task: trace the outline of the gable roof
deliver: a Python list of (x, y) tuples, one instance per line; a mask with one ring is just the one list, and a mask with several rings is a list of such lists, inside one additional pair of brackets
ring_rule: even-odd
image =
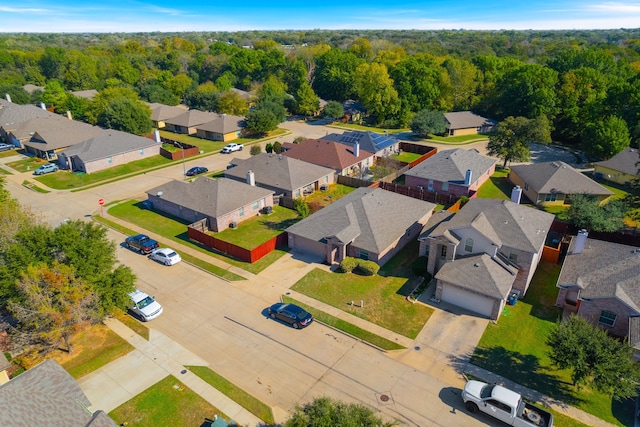
[(217, 118), (217, 114), (209, 112), (204, 112), (196, 109), (184, 112), (180, 115), (165, 119), (165, 123), (177, 126), (188, 127), (186, 128), (193, 127), (203, 124), (216, 119)]
[(147, 103), (151, 110), (151, 115), (150, 117), (152, 121), (162, 121), (182, 115), (186, 112), (185, 108), (178, 106), (171, 106), (163, 104), (157, 103)]
[(35, 90), (39, 90), (44, 91), (44, 87), (31, 84), (25, 84), (22, 88), (30, 94), (34, 92)]
[(492, 126), (497, 124), (497, 121), (485, 118), (469, 111), (462, 111), (458, 112), (454, 112), (444, 113), (445, 119), (448, 123), (447, 129), (457, 129), (476, 128), (484, 126)]
[(596, 165), (604, 167), (631, 175), (637, 175), (640, 168), (640, 151), (635, 148), (628, 147), (617, 154), (610, 159), (594, 163)]
[(467, 169), (472, 171), (471, 183), (473, 184), (496, 164), (497, 160), (480, 155), (477, 150), (467, 150), (459, 148), (449, 150), (439, 151), (433, 156), (423, 162), (408, 170), (405, 175), (418, 177), (425, 179), (432, 179), (436, 181), (464, 184)]
[(201, 177), (192, 182), (173, 180), (167, 183), (147, 191), (148, 195), (157, 196), (159, 192), (162, 192), (161, 198), (177, 205), (188, 208), (214, 218), (225, 215), (254, 202), (274, 194), (273, 191), (225, 178), (214, 179), (207, 177)]
[(274, 188), (292, 191), (313, 183), (326, 176), (334, 174), (334, 170), (296, 159), (276, 154), (263, 153), (244, 159), (235, 158), (230, 162), (236, 165), (236, 166), (225, 171), (224, 175), (233, 179), (245, 181), (247, 172), (251, 170), (254, 174), (255, 182)]
[(56, 127), (63, 126), (71, 120), (67, 118), (53, 113), (52, 114), (40, 117), (30, 118), (17, 124), (14, 129), (7, 131), (20, 141), (29, 140), (35, 133), (38, 129), (45, 129), (49, 127)]
[(244, 124), (244, 118), (242, 117), (224, 114), (216, 114), (217, 117), (211, 121), (196, 126), (197, 129), (221, 134), (226, 134), (239, 131), (243, 128)]
[(465, 289), (472, 290), (483, 295), (499, 299), (506, 299), (510, 291), (515, 280), (517, 271), (509, 270), (507, 267), (485, 253), (482, 254), (456, 258), (456, 260), (445, 263), (436, 274), (435, 278), (455, 285)]
[(70, 93), (79, 98), (89, 99), (93, 99), (98, 93), (98, 91), (94, 89), (88, 89), (90, 90), (73, 91)]
[(0, 126), (6, 131), (14, 130), (19, 128), (19, 124), (35, 118), (58, 116), (54, 113), (48, 111), (34, 105), (22, 105), (9, 102), (3, 99), (0, 99)]
[(0, 413), (0, 425), (6, 426), (15, 425), (35, 426), (40, 425), (56, 425), (68, 427), (114, 427), (117, 425), (101, 410), (93, 414), (87, 409), (91, 404), (80, 388), (77, 382), (54, 360), (50, 359), (28, 370), (0, 386), (0, 405), (3, 409)]
[(139, 136), (115, 130), (109, 130), (97, 136), (63, 150), (61, 153), (70, 156), (77, 156), (84, 162), (88, 162), (112, 156), (155, 146), (159, 146), (162, 144), (152, 139)]
[(53, 150), (68, 147), (83, 142), (90, 138), (103, 134), (107, 131), (99, 127), (76, 121), (67, 119), (61, 120), (48, 120), (41, 125), (37, 125), (33, 130), (35, 131), (33, 135), (29, 140), (22, 143), (25, 146), (32, 147), (41, 150)]
[(379, 253), (386, 249), (401, 236), (405, 234), (408, 228), (429, 216), (435, 207), (433, 203), (423, 201), (378, 188), (361, 187), (288, 228), (287, 232), (299, 235), (311, 240), (320, 241), (334, 236), (344, 243), (353, 241), (353, 245), (373, 253)]
[(394, 138), (368, 131), (367, 132), (357, 131), (348, 131), (341, 134), (335, 133), (327, 135), (320, 139), (338, 142), (352, 147), (357, 141), (360, 145), (360, 149), (373, 153), (380, 151), (399, 142)]
[(228, 90), (234, 92), (247, 101), (251, 100), (252, 96), (253, 95), (249, 92), (236, 88), (232, 88)]
[(431, 232), (430, 236), (435, 237), (443, 235), (449, 237), (449, 232), (466, 227), (472, 227), (500, 246), (506, 246), (532, 253), (537, 253), (544, 243), (548, 232), (554, 219), (554, 215), (532, 208), (505, 200), (483, 199), (474, 198), (470, 200), (448, 221), (443, 221)]
[(555, 193), (566, 194), (583, 194), (604, 195), (608, 196), (614, 193), (587, 177), (569, 165), (561, 161), (542, 162), (541, 163), (511, 166), (511, 171), (520, 177), (531, 189), (540, 194), (551, 194)]
[(315, 139), (308, 139), (297, 144), (287, 144), (287, 150), (282, 153), (285, 156), (293, 158), (337, 170), (342, 170), (356, 164), (361, 161), (374, 156), (374, 154), (370, 152), (360, 149), (358, 157), (355, 156), (354, 147), (352, 147), (332, 141)]

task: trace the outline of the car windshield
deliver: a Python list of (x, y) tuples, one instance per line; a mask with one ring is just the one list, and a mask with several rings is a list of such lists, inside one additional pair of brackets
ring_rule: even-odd
[(491, 397), (494, 386), (492, 385), (486, 385), (481, 389), (481, 393), (480, 394), (482, 399), (485, 399)]
[(167, 253), (166, 256), (169, 258), (175, 257), (178, 254), (175, 252), (169, 252), (171, 253)]
[(154, 302), (153, 298), (149, 296), (147, 296), (147, 297), (137, 303), (138, 308), (141, 309), (142, 309)]

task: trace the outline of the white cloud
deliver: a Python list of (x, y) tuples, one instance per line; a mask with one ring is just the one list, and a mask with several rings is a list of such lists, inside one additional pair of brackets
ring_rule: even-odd
[(599, 13), (603, 13), (626, 14), (631, 13), (636, 14), (640, 14), (640, 3), (631, 3), (609, 2), (604, 3), (596, 4), (586, 6), (585, 9)]
[(0, 6), (0, 12), (14, 13), (23, 14), (27, 14), (34, 13), (39, 14), (46, 13), (50, 13), (51, 11), (47, 9), (35, 8), (17, 8), (4, 6)]

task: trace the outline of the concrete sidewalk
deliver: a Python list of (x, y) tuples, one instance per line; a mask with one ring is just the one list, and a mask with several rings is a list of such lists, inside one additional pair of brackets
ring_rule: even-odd
[[(92, 403), (91, 411), (101, 409), (108, 413), (167, 376), (172, 375), (239, 425), (250, 426), (264, 425), (262, 421), (187, 369), (184, 366), (207, 366), (206, 362), (160, 332), (150, 329), (149, 341), (144, 339), (118, 320), (111, 318), (105, 321), (108, 327), (136, 348), (133, 352), (110, 363), (79, 380), (79, 385)], [(211, 418), (217, 414), (211, 414)]]

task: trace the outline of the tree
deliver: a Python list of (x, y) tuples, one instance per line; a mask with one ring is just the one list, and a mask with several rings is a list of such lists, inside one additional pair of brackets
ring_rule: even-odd
[(340, 102), (331, 100), (327, 102), (323, 109), (323, 113), (325, 117), (335, 120), (342, 118), (344, 115), (344, 108)]
[(417, 135), (425, 137), (430, 134), (434, 134), (438, 135), (443, 134), (446, 130), (446, 121), (442, 112), (436, 111), (423, 110), (414, 115), (413, 119), (410, 125), (412, 132)]
[(219, 95), (217, 102), (216, 109), (217, 113), (228, 114), (238, 116), (245, 116), (249, 110), (247, 103), (242, 97), (241, 95), (233, 91), (229, 90)]
[(74, 276), (74, 268), (56, 263), (51, 268), (43, 264), (27, 267), (17, 284), (17, 288), (22, 297), (20, 303), (13, 302), (9, 304), (9, 310), (17, 320), (16, 332), (22, 336), (23, 340), (45, 351), (55, 348), (63, 341), (69, 353), (73, 351), (69, 341), (71, 336), (84, 325), (92, 323), (97, 320), (95, 305), (95, 296), (91, 287), (82, 280)]
[(53, 107), (55, 111), (59, 113), (64, 111), (68, 94), (63, 86), (59, 81), (55, 80), (50, 80), (46, 85), (44, 91), (42, 95), (42, 102), (44, 102), (46, 106)]
[(216, 107), (219, 94), (217, 87), (211, 82), (207, 82), (198, 86), (196, 90), (189, 93), (186, 97), (186, 104), (191, 108), (203, 111), (211, 111), (216, 110)]
[(506, 167), (508, 162), (515, 161), (526, 161), (530, 158), (529, 142), (547, 143), (551, 141), (549, 123), (545, 116), (540, 116), (535, 119), (528, 119), (525, 117), (514, 117), (510, 116), (498, 124), (495, 129), (489, 136), (489, 142), (487, 146), (489, 155), (496, 156), (504, 161), (503, 167)]
[(354, 87), (357, 94), (362, 103), (379, 123), (399, 112), (400, 104), (398, 94), (394, 87), (385, 65), (376, 63), (365, 63), (358, 66), (355, 72), (355, 80)]
[(272, 146), (273, 150), (274, 153), (279, 154), (282, 152), (282, 145), (279, 141), (275, 141)]
[(640, 369), (633, 359), (633, 348), (625, 341), (620, 341), (610, 336), (603, 330), (591, 324), (581, 316), (573, 315), (567, 319), (558, 322), (548, 337), (547, 343), (550, 348), (549, 354), (553, 364), (562, 369), (570, 369), (574, 386), (587, 385), (592, 386), (599, 391), (611, 395), (616, 399), (624, 399), (637, 396), (638, 385), (640, 384)]
[(302, 198), (298, 198), (294, 199), (294, 209), (298, 214), (301, 218), (305, 218), (309, 215), (310, 211), (309, 204)]
[(295, 103), (296, 109), (298, 114), (302, 114), (306, 116), (313, 115), (318, 112), (320, 108), (320, 104), (319, 99), (309, 84), (305, 82), (303, 82), (296, 93), (295, 98)]
[(583, 138), (583, 144), (585, 149), (594, 159), (609, 159), (624, 149), (629, 146), (631, 140), (628, 127), (626, 123), (622, 118), (615, 116), (609, 116), (601, 120), (588, 126)]
[(445, 69), (448, 78), (446, 86), (444, 89), (444, 95), (451, 98), (453, 109), (457, 111), (470, 109), (474, 104), (479, 82), (480, 72), (471, 62), (461, 59), (447, 58), (442, 65)]
[(313, 82), (313, 87), (317, 94), (322, 98), (336, 100), (341, 102), (356, 97), (356, 92), (354, 86), (356, 68), (365, 61), (351, 52), (333, 48), (320, 55), (316, 61), (316, 65), (315, 78)]
[(589, 194), (578, 194), (570, 196), (570, 206), (567, 212), (567, 216), (570, 221), (579, 228), (601, 232), (612, 232), (622, 229), (624, 225), (624, 218), (626, 214), (627, 206), (624, 201), (617, 199), (609, 201), (605, 203), (601, 203), (597, 197)]
[(248, 112), (245, 119), (246, 127), (249, 130), (256, 133), (266, 133), (277, 128), (279, 122), (280, 122), (273, 112), (268, 109), (255, 109), (252, 111)]
[(137, 101), (133, 101), (127, 98), (115, 98), (110, 101), (105, 109), (98, 118), (98, 124), (104, 127), (138, 135), (148, 134), (152, 130), (151, 112), (149, 107)]
[(397, 423), (384, 421), (374, 413), (372, 409), (360, 404), (346, 403), (334, 400), (328, 397), (321, 397), (303, 406), (297, 406), (292, 416), (284, 423), (284, 427), (321, 427), (330, 426), (353, 427), (392, 427)]
[(250, 151), (250, 155), (253, 156), (259, 155), (261, 152), (261, 148), (259, 145), (255, 144), (251, 146)]
[(544, 116), (551, 121), (557, 112), (557, 96), (555, 88), (558, 81), (558, 76), (556, 72), (539, 64), (524, 64), (519, 67), (503, 74), (501, 80), (496, 86), (499, 94), (495, 104), (500, 117), (511, 115), (532, 118)]

